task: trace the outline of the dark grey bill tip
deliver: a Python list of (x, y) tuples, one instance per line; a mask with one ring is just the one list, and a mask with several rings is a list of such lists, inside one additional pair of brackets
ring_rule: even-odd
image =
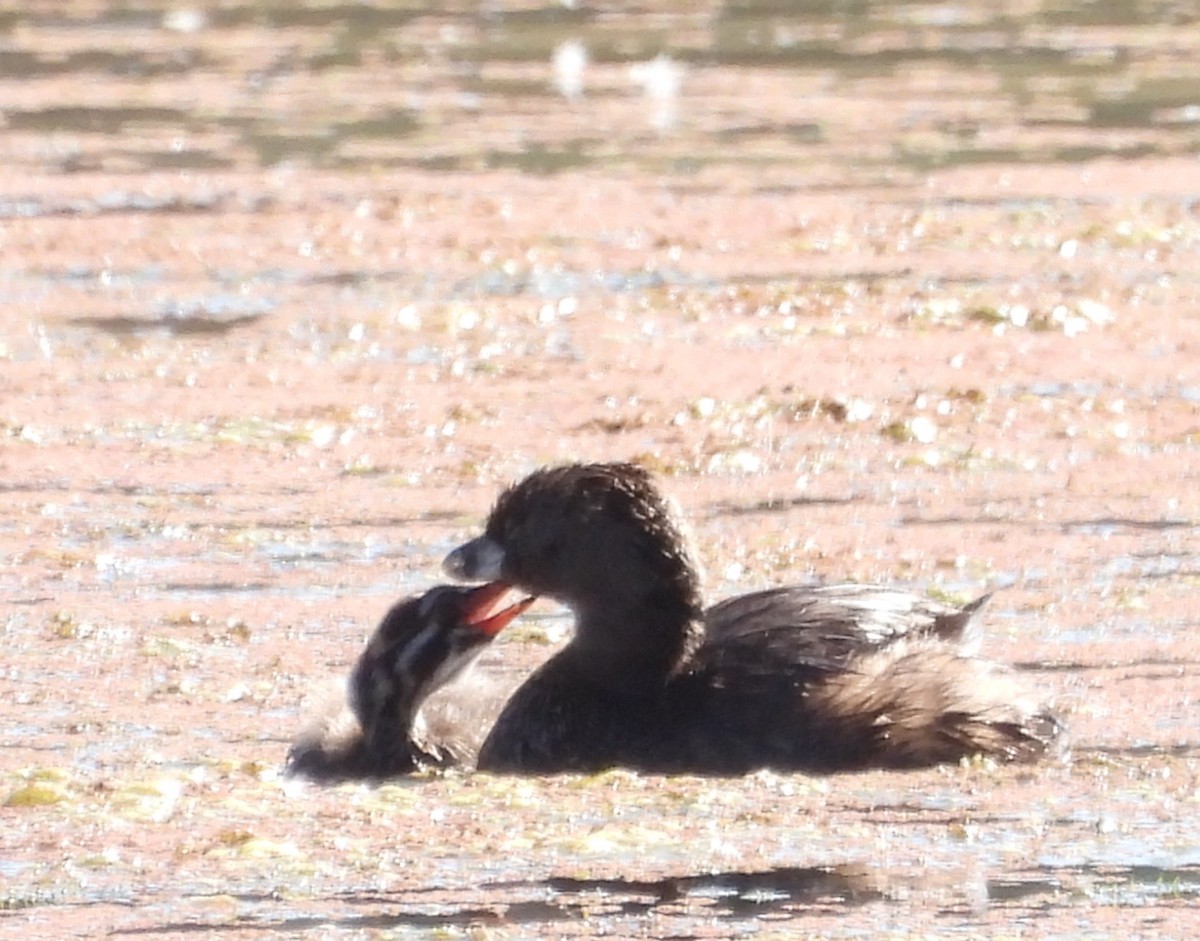
[(504, 550), (498, 543), (486, 536), (482, 536), (463, 544), (448, 554), (443, 561), (443, 571), (452, 578), (470, 581), (492, 581), (501, 579), (504, 559)]

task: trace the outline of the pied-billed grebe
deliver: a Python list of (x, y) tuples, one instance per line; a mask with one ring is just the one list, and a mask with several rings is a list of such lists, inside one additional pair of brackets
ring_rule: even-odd
[(1030, 760), (1043, 753), (1061, 732), (1057, 721), (1010, 671), (966, 653), (969, 620), (984, 599), (960, 612), (901, 592), (867, 586), (795, 587), (740, 596), (704, 612), (696, 566), (673, 511), (645, 470), (630, 464), (585, 464), (543, 469), (503, 492), (489, 516), (484, 535), (451, 552), (445, 570), (459, 578), (495, 580), (560, 601), (575, 613), (575, 633), (569, 644), (539, 669), (510, 699), (479, 752), (479, 768), (510, 771), (588, 770), (620, 765), (649, 770), (736, 774), (764, 766), (822, 771), (930, 765), (980, 753), (1006, 760)]
[(303, 733), (289, 752), (285, 773), (326, 781), (387, 778), (423, 769), (470, 763), (486, 728), (456, 728), (439, 736), (430, 736), (419, 710), (429, 696), (464, 673), (475, 661), (486, 644), (533, 602), (530, 598), (498, 611), (494, 610), (509, 587), (501, 583), (477, 587), (437, 586), (418, 597), (403, 600), (392, 607), (372, 635), (349, 676), (349, 701), (353, 714)]

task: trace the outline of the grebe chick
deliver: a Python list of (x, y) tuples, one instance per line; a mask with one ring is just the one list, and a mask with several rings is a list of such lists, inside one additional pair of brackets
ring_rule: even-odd
[(530, 598), (496, 612), (496, 605), (509, 588), (502, 583), (470, 588), (442, 585), (393, 606), (373, 633), (349, 676), (348, 691), (352, 716), (343, 715), (302, 734), (289, 752), (285, 773), (326, 782), (359, 779), (381, 779), (425, 769), (471, 763), (487, 726), (459, 726), (436, 737), (429, 734), (421, 707), (434, 692), (459, 678), (477, 659), (485, 645), (532, 602)]
[(529, 678), (506, 705), (479, 752), (479, 768), (511, 771), (591, 770), (618, 765), (657, 771), (735, 774), (763, 767), (823, 771), (930, 765), (980, 753), (1004, 760), (1031, 760), (1041, 755), (1060, 734), (1058, 722), (1010, 671), (969, 655), (972, 619), (984, 598), (959, 611), (898, 591), (867, 586), (793, 587), (737, 597), (704, 612), (698, 569), (674, 513), (645, 470), (631, 464), (576, 464), (537, 471), (502, 493), (488, 517), (484, 535), (454, 550), (445, 561), (446, 572), (459, 578), (493, 580), (564, 603), (576, 616), (573, 640)]

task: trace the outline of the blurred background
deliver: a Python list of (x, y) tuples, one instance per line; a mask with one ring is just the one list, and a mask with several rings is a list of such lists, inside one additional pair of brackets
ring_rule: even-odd
[(1192, 153), (1198, 137), (1196, 12), (1190, 4), (1163, 2), (855, 2), (445, 3), (228, 2), (192, 5), (165, 1), (156, 3), (53, 2), (8, 6), (2, 15), (3, 147), (9, 170), (132, 173), (162, 170), (229, 171), (293, 164), (359, 173), (395, 168), (472, 172), (508, 168), (536, 174), (621, 169), (692, 173), (722, 163), (780, 172), (807, 186), (877, 183), (936, 167), (993, 162), (1037, 162)]

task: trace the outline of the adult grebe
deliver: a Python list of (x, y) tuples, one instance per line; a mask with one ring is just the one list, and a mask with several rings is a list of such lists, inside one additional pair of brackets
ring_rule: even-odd
[(574, 464), (537, 471), (501, 494), (489, 516), (484, 535), (452, 551), (444, 566), (455, 577), (499, 582), (562, 602), (575, 614), (574, 638), (527, 680), (504, 708), (478, 754), (479, 768), (523, 772), (590, 770), (619, 765), (654, 771), (735, 774), (763, 767), (827, 772), (875, 767), (918, 767), (980, 753), (1004, 760), (1031, 760), (1044, 753), (1062, 732), (1058, 721), (1010, 670), (967, 653), (970, 619), (984, 599), (958, 611), (903, 592), (860, 585), (781, 589), (733, 598), (704, 613), (696, 565), (675, 515), (645, 470), (633, 464)]

